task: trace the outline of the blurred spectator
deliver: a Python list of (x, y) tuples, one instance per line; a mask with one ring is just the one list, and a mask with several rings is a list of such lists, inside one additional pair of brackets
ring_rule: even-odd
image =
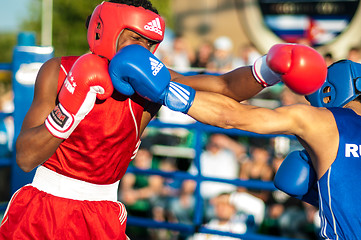
[[(222, 143), (222, 141), (227, 141), (231, 140), (226, 136), (221, 134), (212, 134), (209, 139), (205, 151), (201, 154), (200, 158), (200, 162), (201, 172), (203, 176), (220, 178), (231, 179), (235, 179), (238, 177), (239, 169), (239, 163), (237, 159), (236, 153), (231, 150), (224, 147), (227, 143)], [(223, 192), (231, 192), (237, 189), (236, 187), (230, 184), (225, 183), (213, 182), (207, 182), (209, 181), (201, 183), (201, 195), (206, 199), (210, 199), (214, 197)], [(189, 170), (191, 174), (197, 174), (197, 169), (193, 163)]]
[(256, 49), (253, 44), (245, 44), (239, 47), (241, 48), (238, 51), (239, 55), (234, 58), (233, 63), (233, 68), (241, 67), (242, 66), (253, 65), (253, 64), (257, 58), (258, 59), (261, 55)]
[[(161, 222), (178, 222), (176, 217), (171, 206), (172, 201), (180, 196), (182, 185), (182, 179), (173, 178), (161, 177), (162, 185), (160, 193), (154, 200), (154, 205), (152, 210), (153, 214), (153, 220)], [(152, 236), (154, 240), (162, 240), (175, 239), (179, 237), (179, 232), (175, 232), (164, 229), (159, 229), (155, 230), (152, 230)], [(160, 159), (158, 169), (165, 172), (174, 172), (178, 170), (175, 158), (167, 157)]]
[(173, 39), (172, 48), (166, 53), (165, 53), (161, 60), (166, 66), (176, 71), (184, 72), (189, 70), (191, 66), (191, 62), (193, 62), (195, 57), (194, 51), (190, 47), (186, 40), (185, 40), (183, 36), (179, 35), (178, 35)]
[[(164, 144), (167, 145), (180, 145), (187, 146), (190, 140), (191, 136), (191, 131), (187, 129), (183, 128), (161, 128), (163, 129), (159, 129), (159, 132), (160, 136), (167, 136), (168, 139), (173, 139), (168, 143), (175, 143), (173, 144)], [(195, 122), (195, 120), (187, 115), (180, 112), (174, 111), (164, 106), (159, 110), (157, 118), (164, 123), (185, 124), (190, 124)]]
[(313, 239), (315, 240), (320, 239), (319, 233), (320, 231), (320, 218), (318, 208), (305, 202), (303, 202), (304, 207), (306, 215), (307, 222), (306, 223), (305, 232), (306, 232), (309, 239)]
[(229, 71), (233, 69), (233, 57), (234, 59), (233, 52), (233, 43), (231, 39), (226, 36), (222, 36), (217, 38), (214, 42), (214, 47), (215, 49), (214, 54), (207, 67), (207, 71), (212, 72), (223, 73)]
[[(167, 221), (174, 222), (176, 221), (174, 217), (169, 210), (170, 201), (174, 198), (176, 198), (180, 195), (182, 183), (182, 179), (173, 178), (161, 177), (162, 186), (158, 196), (156, 198), (154, 203), (153, 214), (155, 220), (160, 221)], [(173, 172), (178, 171), (175, 158), (166, 157), (161, 159), (158, 167), (160, 171), (169, 172)]]
[(232, 192), (229, 196), (228, 201), (229, 201), (236, 206), (237, 211), (247, 215), (248, 217), (247, 225), (248, 229), (253, 228), (256, 232), (264, 220), (266, 206), (263, 200), (254, 196), (253, 195), (246, 192)]
[(332, 53), (328, 52), (324, 54), (324, 59), (326, 63), (327, 66), (329, 66), (336, 61), (334, 59)]
[[(152, 218), (152, 203), (156, 195), (160, 193), (162, 185), (162, 181), (160, 177), (155, 175), (144, 175), (136, 174), (129, 172), (125, 174), (120, 183), (119, 193), (119, 197), (120, 201), (126, 205), (128, 214), (132, 216), (144, 217), (148, 218)], [(151, 152), (147, 149), (141, 148), (132, 162), (133, 166), (140, 169), (145, 170), (152, 168), (152, 162), (153, 156)], [(127, 234), (131, 239), (135, 239), (146, 240), (150, 238), (150, 234), (146, 228), (133, 226), (127, 226)]]
[(282, 106), (286, 106), (296, 104), (308, 104), (309, 106), (309, 103), (303, 95), (300, 95), (295, 93), (290, 89), (286, 86), (284, 84), (284, 86), (280, 95), (280, 103)]
[[(284, 231), (288, 231), (287, 229), (282, 229), (280, 221), (281, 221), (281, 218), (284, 219), (288, 218), (288, 214), (285, 209), (289, 207), (291, 209), (299, 209), (300, 207), (301, 201), (290, 197), (290, 196), (279, 190), (274, 191), (270, 191), (266, 203), (266, 209), (265, 220), (264, 220), (260, 230), (262, 234), (263, 233), (276, 236), (282, 236)], [(274, 176), (282, 162), (285, 157), (275, 157), (272, 162), (273, 177)], [(283, 222), (283, 228), (289, 228), (286, 226), (286, 222)], [(293, 213), (296, 210), (292, 210)]]
[[(317, 228), (314, 222), (317, 213), (317, 209), (310, 205), (290, 196), (279, 190), (270, 191), (266, 203), (266, 211), (265, 218), (260, 228), (260, 233), (269, 235), (293, 238), (309, 239), (316, 240), (318, 233)], [(278, 156), (273, 159), (272, 163), (273, 175), (276, 173), (284, 158), (285, 157)]]
[(213, 134), (210, 141), (215, 144), (222, 148), (230, 151), (234, 154), (236, 158), (240, 163), (244, 161), (248, 158), (246, 146), (230, 137), (224, 134)]
[[(241, 144), (229, 137), (223, 134), (213, 134), (209, 139), (206, 149), (201, 155), (201, 171), (204, 176), (232, 179), (238, 177), (239, 162), (244, 160), (247, 157), (246, 152), (246, 148)], [(185, 180), (182, 184), (181, 190), (179, 198), (173, 199), (171, 208), (178, 220), (183, 222), (192, 221), (191, 219), (193, 212), (192, 208), (195, 201), (194, 196), (194, 191), (197, 184), (192, 180)], [(206, 208), (208, 207), (208, 203), (210, 199), (227, 190), (231, 191), (236, 189), (236, 187), (230, 184), (211, 182), (205, 182), (201, 184), (201, 195), (205, 198)], [(197, 172), (194, 162), (188, 171), (192, 174), (196, 174)], [(213, 215), (213, 209), (211, 208), (206, 211), (206, 219)]]
[[(269, 139), (259, 138), (250, 138), (249, 155), (249, 160), (244, 162), (241, 166), (240, 175), (239, 173), (239, 178), (243, 180), (254, 180), (271, 181), (273, 176), (273, 172), (270, 163), (271, 158), (270, 147)], [(247, 190), (241, 187), (237, 191), (247, 191), (253, 195), (265, 201), (266, 201), (268, 195), (266, 190), (261, 190), (251, 189)]]
[(213, 56), (214, 52), (214, 47), (212, 43), (208, 41), (203, 41), (205, 42), (202, 42), (196, 51), (195, 57), (193, 63), (192, 61), (191, 67), (195, 68), (199, 68), (206, 69), (208, 64)]
[(172, 199), (170, 203), (170, 210), (174, 216), (177, 222), (185, 224), (193, 224), (193, 218), (195, 203), (195, 198), (194, 193), (196, 185), (196, 181), (188, 179), (182, 182), (181, 191), (180, 189), (179, 197), (175, 198)]
[[(215, 230), (227, 232), (240, 234), (244, 234), (247, 230), (247, 215), (243, 214), (238, 214), (236, 207), (233, 203), (229, 201), (229, 193), (221, 194), (211, 201), (212, 204), (215, 210), (215, 216), (209, 222), (205, 224), (205, 227)], [(234, 240), (239, 238), (228, 237), (226, 236), (197, 233), (192, 237), (188, 240)]]
[(361, 63), (361, 51), (360, 47), (357, 47), (355, 46), (350, 48), (347, 55), (347, 59), (358, 63)]
[[(202, 175), (208, 177), (212, 177), (226, 179), (237, 179), (238, 177), (240, 164), (238, 159), (245, 153), (245, 148), (224, 134), (212, 134), (207, 142), (205, 151), (200, 155), (200, 166)], [(210, 199), (213, 198), (221, 193), (228, 192), (232, 192), (237, 189), (235, 185), (218, 182), (206, 181), (201, 183), (200, 192), (204, 200), (205, 218), (207, 220), (213, 217), (214, 213), (213, 208), (209, 203)], [(190, 168), (189, 172), (195, 176), (198, 172), (196, 167), (193, 162)]]

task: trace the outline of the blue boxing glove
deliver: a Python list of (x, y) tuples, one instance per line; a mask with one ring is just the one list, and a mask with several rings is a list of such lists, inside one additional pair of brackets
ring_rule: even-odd
[(284, 160), (278, 170), (275, 176), (274, 181), (275, 186), (280, 190), (288, 194), (293, 197), (309, 203), (315, 206), (318, 206), (318, 195), (317, 178), (315, 170), (313, 169), (311, 160), (307, 152), (305, 150), (301, 151), (294, 151), (289, 154)]
[(165, 65), (148, 50), (140, 45), (130, 45), (123, 48), (114, 56), (109, 65), (109, 72), (115, 89), (121, 93), (130, 96), (136, 92), (141, 96), (153, 102), (159, 103), (166, 106), (172, 110), (187, 113), (193, 102), (195, 94), (195, 90), (188, 86), (170, 81), (171, 77), (169, 72)]

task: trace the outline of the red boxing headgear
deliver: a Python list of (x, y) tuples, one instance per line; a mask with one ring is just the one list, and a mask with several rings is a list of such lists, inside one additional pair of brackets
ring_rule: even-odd
[(161, 16), (153, 12), (142, 7), (128, 6), (130, 5), (108, 2), (104, 2), (95, 8), (90, 19), (87, 34), (87, 38), (90, 50), (93, 53), (108, 58), (110, 61), (116, 53), (117, 49), (117, 40), (121, 32), (125, 29), (129, 29), (152, 41), (159, 42), (153, 51), (153, 54), (164, 37), (165, 23)]

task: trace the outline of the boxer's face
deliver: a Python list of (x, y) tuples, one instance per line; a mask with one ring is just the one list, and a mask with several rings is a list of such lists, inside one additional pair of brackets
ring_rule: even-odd
[(140, 45), (152, 52), (155, 47), (157, 43), (158, 42), (152, 41), (150, 40), (145, 38), (139, 34), (130, 30), (126, 29), (124, 29), (120, 35), (117, 42), (117, 51), (118, 51), (122, 48), (129, 45), (136, 44)]

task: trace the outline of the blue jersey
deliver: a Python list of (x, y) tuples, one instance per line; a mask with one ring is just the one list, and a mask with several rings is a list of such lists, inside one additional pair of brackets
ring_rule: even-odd
[(361, 136), (360, 132), (361, 126), (361, 117), (349, 109), (339, 108), (330, 108), (329, 110), (333, 113), (339, 132), (339, 146), (336, 158), (330, 167), (318, 182), (320, 202), (319, 207), (320, 207), (321, 227), (320, 236), (326, 239), (361, 239), (361, 148)]

